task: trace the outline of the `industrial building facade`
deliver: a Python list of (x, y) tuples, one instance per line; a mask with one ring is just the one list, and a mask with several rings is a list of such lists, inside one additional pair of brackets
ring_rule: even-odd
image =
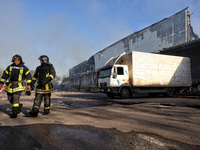
[(83, 86), (95, 86), (97, 70), (103, 67), (106, 63), (108, 61), (113, 57), (117, 56), (123, 53), (128, 53), (132, 51), (153, 52), (161, 50), (165, 48), (171, 47), (196, 39), (198, 36), (194, 33), (192, 28), (190, 24), (190, 14), (188, 14), (188, 8), (186, 8), (181, 11), (152, 25), (148, 27), (137, 32), (133, 33), (126, 37), (116, 42), (102, 50), (98, 52), (92, 56), (87, 60), (81, 63), (69, 70), (69, 76), (68, 80), (70, 84), (70, 86), (74, 86), (78, 87)]

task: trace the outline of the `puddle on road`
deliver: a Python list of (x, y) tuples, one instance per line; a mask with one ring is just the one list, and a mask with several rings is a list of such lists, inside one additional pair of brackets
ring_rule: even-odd
[(200, 109), (200, 104), (192, 103), (191, 104), (186, 102), (167, 102), (160, 102), (158, 101), (154, 102), (148, 101), (145, 99), (110, 99), (100, 98), (89, 96), (91, 97), (83, 97), (79, 99), (79, 98), (72, 100), (74, 101), (55, 100), (57, 99), (51, 100), (58, 103), (58, 105), (68, 107), (75, 108), (92, 107), (96, 107), (107, 106), (116, 104), (123, 105), (138, 105), (142, 104), (149, 105), (154, 105), (158, 107), (184, 107)]
[(58, 127), (51, 131), (51, 134), (56, 135), (54, 136), (58, 135), (63, 138), (70, 137), (71, 139), (75, 139), (78, 140), (83, 139), (87, 137), (89, 139), (100, 138), (100, 135), (96, 133), (89, 130), (82, 129), (70, 128), (60, 128)]
[(193, 104), (195, 105), (189, 104), (171, 104), (173, 103), (169, 104), (171, 103), (167, 104), (161, 104), (163, 103), (159, 104), (160, 105), (166, 107), (173, 107), (177, 106), (180, 107), (184, 107), (195, 108), (200, 109), (200, 105), (197, 105)]
[(91, 101), (92, 100), (88, 101), (87, 100), (85, 101), (77, 101), (79, 100), (71, 101), (67, 101), (55, 100), (55, 99), (51, 101), (54, 102), (58, 103), (57, 105), (66, 107), (77, 108), (91, 107), (95, 107), (108, 106), (114, 104), (113, 102), (105, 101), (101, 100), (97, 100)]
[(114, 149), (118, 150), (125, 149), (158, 149), (162, 150), (177, 149), (199, 149), (200, 147), (197, 145), (190, 145), (185, 143), (170, 139), (168, 139), (158, 135), (143, 133), (136, 132), (130, 131), (132, 132), (125, 133), (113, 128), (111, 129), (98, 128), (90, 126), (84, 125), (75, 126), (54, 124), (33, 124), (35, 125), (18, 126), (10, 127), (8, 126), (4, 127), (0, 127), (0, 145), (1, 149), (46, 149), (93, 149), (97, 150), (108, 149)]

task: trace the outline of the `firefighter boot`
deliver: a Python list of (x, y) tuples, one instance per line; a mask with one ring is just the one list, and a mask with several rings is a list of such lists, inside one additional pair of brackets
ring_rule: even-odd
[(37, 117), (38, 115), (39, 114), (35, 112), (34, 113), (32, 109), (29, 113), (32, 117)]
[(28, 113), (33, 117), (37, 117), (38, 115), (39, 109), (35, 108), (34, 108)]
[(12, 110), (12, 115), (11, 113), (10, 118), (17, 118), (17, 113), (19, 108), (17, 107), (13, 107)]
[(50, 110), (48, 109), (44, 109), (44, 115), (48, 115), (50, 112)]
[(23, 104), (20, 103), (19, 106), (18, 111), (18, 115), (21, 111), (21, 107), (22, 109)]
[(12, 113), (10, 116), (10, 118), (17, 118), (17, 113)]

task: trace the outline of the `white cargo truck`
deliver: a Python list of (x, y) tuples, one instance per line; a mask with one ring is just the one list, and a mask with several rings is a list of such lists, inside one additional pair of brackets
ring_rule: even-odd
[(173, 56), (156, 54), (132, 51), (131, 53), (121, 55), (111, 64), (104, 67), (100, 70), (98, 80), (98, 84), (100, 91), (106, 93), (108, 97), (121, 96), (121, 98), (130, 98), (133, 93), (146, 93), (150, 95), (160, 94), (164, 94), (168, 96), (173, 96), (174, 92), (182, 90), (183, 88), (187, 88), (191, 87), (192, 82), (191, 75), (190, 58), (184, 57)]

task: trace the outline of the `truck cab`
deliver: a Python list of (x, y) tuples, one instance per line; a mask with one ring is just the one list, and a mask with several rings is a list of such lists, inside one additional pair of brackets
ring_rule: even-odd
[[(103, 68), (102, 68), (99, 74), (98, 81), (100, 91), (106, 93), (108, 97), (114, 97), (114, 96), (119, 94), (120, 93), (120, 89), (124, 86), (130, 86), (129, 83), (129, 77), (128, 66), (126, 65), (112, 65), (114, 66), (109, 65), (111, 66), (107, 66)], [(130, 93), (129, 94), (130, 96)]]

